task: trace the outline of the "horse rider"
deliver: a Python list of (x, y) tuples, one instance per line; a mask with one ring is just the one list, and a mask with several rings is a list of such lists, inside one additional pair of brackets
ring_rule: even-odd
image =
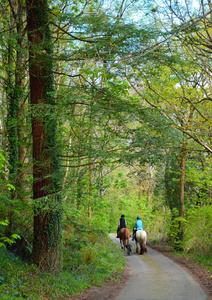
[(135, 227), (133, 229), (133, 235), (132, 242), (135, 238), (136, 241), (136, 231), (139, 230), (143, 230), (143, 222), (141, 221), (141, 217), (139, 216), (138, 215), (137, 220), (135, 224)]
[(125, 215), (122, 214), (118, 224), (117, 233), (117, 237), (116, 235), (117, 239), (119, 237), (118, 234), (122, 227), (123, 228), (127, 228), (127, 223), (125, 219)]

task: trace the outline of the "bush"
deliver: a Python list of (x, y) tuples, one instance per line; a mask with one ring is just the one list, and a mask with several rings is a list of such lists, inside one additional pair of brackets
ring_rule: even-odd
[(212, 232), (212, 206), (203, 206), (205, 207), (201, 207), (190, 209), (188, 217), (188, 221), (186, 224), (185, 228), (183, 245), (184, 249), (185, 252), (193, 251), (198, 253), (202, 255), (211, 255), (212, 253), (212, 238), (211, 240)]

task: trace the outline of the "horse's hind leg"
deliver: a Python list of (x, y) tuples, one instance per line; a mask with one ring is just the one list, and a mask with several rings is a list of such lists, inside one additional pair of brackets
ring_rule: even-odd
[(124, 250), (125, 252), (126, 244), (126, 240), (123, 241)]
[(136, 253), (139, 253), (138, 243), (136, 241)]
[(146, 240), (144, 239), (142, 244), (143, 248), (143, 252), (147, 253), (146, 242)]
[(140, 254), (143, 255), (144, 253), (143, 243), (144, 242), (140, 241)]

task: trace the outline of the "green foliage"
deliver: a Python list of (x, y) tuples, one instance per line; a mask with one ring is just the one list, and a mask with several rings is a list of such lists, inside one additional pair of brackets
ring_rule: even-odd
[[(21, 239), (21, 237), (17, 234), (13, 233), (15, 234), (13, 234), (9, 237), (3, 236), (3, 235), (0, 231), (0, 248), (3, 247), (5, 247), (5, 243), (6, 244), (11, 246), (17, 239)], [(0, 228), (2, 224), (2, 226), (7, 226), (9, 225), (9, 221), (7, 219), (4, 221), (0, 221)]]
[(174, 208), (172, 210), (172, 216), (171, 220), (167, 223), (167, 229), (168, 240), (171, 246), (172, 246), (176, 249), (182, 249), (183, 230), (184, 226), (187, 222), (186, 219), (183, 218), (179, 216), (179, 212), (178, 209)]
[(197, 155), (199, 156), (194, 156), (194, 155), (190, 158), (187, 164), (186, 173), (186, 177), (185, 175), (187, 186), (191, 187), (188, 190), (187, 194), (191, 200), (190, 202), (194, 205), (207, 205), (211, 204), (211, 196), (210, 192), (212, 187), (212, 173), (211, 164), (212, 158), (202, 154)]
[(178, 151), (171, 151), (167, 157), (166, 159), (165, 170), (164, 182), (165, 186), (165, 200), (167, 205), (169, 206), (170, 210), (175, 209), (175, 208), (180, 209), (180, 193), (179, 189), (180, 171), (180, 167), (178, 159), (179, 155), (180, 155)]
[(4, 168), (6, 161), (4, 154), (3, 156), (3, 152), (0, 148), (0, 174), (4, 174)]
[(212, 232), (212, 206), (210, 205), (211, 206), (199, 207), (192, 207), (188, 212), (187, 223), (186, 221), (184, 236), (183, 246), (185, 251), (190, 252), (188, 251), (196, 252), (202, 255), (212, 255), (212, 238), (211, 240)]
[(171, 217), (171, 212), (169, 208), (164, 206), (162, 206), (162, 210), (158, 208), (152, 212), (151, 224), (150, 224), (148, 232), (148, 240), (157, 240), (162, 241), (167, 240), (168, 236), (168, 232), (169, 224)]

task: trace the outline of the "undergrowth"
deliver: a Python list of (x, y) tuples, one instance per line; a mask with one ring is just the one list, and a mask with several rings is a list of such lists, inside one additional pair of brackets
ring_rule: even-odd
[(119, 280), (119, 275), (124, 268), (125, 264), (125, 260), (120, 248), (107, 236), (101, 236), (101, 238), (95, 237), (95, 240), (90, 241), (89, 238), (85, 238), (83, 243), (79, 242), (75, 239), (66, 242), (64, 246), (64, 265), (63, 270), (60, 275), (55, 276), (51, 274), (39, 271), (34, 265), (30, 265), (24, 262), (4, 248), (0, 248), (0, 292), (1, 300), (12, 299), (28, 299), (32, 300), (37, 299), (39, 300), (44, 299), (65, 299), (71, 296), (78, 295), (80, 291), (91, 287), (95, 285), (101, 286), (106, 279), (111, 278)]

